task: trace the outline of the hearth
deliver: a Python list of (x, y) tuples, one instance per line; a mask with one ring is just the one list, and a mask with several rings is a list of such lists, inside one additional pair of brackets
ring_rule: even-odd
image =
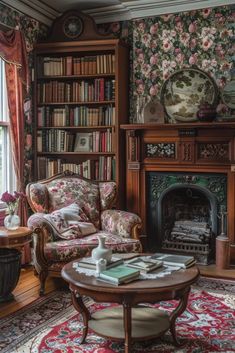
[(149, 172), (147, 175), (147, 223), (148, 243), (149, 248), (162, 251), (193, 255), (199, 264), (209, 264), (215, 260), (215, 239), (218, 234), (219, 226), (219, 220), (218, 215), (221, 209), (226, 208), (227, 200), (227, 184), (226, 175), (202, 173), (185, 173)]

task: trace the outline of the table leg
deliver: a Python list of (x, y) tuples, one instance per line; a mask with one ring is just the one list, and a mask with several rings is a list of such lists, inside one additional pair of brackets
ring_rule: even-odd
[(123, 317), (124, 321), (125, 337), (125, 343), (124, 341), (125, 349), (125, 353), (131, 353), (131, 333), (132, 329), (131, 316), (131, 307), (130, 303), (126, 302), (124, 302), (123, 305)]
[(79, 343), (81, 344), (84, 343), (88, 332), (88, 322), (90, 318), (90, 314), (88, 310), (83, 302), (82, 297), (77, 291), (74, 291), (71, 289), (70, 288), (72, 297), (72, 302), (76, 310), (82, 315), (83, 319), (83, 331), (82, 336)]
[(188, 298), (190, 290), (190, 287), (187, 287), (184, 292), (180, 298), (178, 305), (174, 311), (170, 314), (170, 329), (173, 339), (175, 345), (177, 346), (181, 346), (185, 342), (181, 342), (177, 339), (176, 335), (175, 324), (176, 320), (185, 310), (187, 306)]

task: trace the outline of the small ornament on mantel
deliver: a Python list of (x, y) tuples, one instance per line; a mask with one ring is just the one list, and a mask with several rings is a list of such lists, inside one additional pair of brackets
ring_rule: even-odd
[(204, 122), (209, 122), (213, 121), (216, 117), (216, 108), (211, 104), (207, 102), (205, 102), (200, 104), (199, 109), (197, 113), (197, 117), (199, 121)]
[(221, 232), (219, 236), (217, 236), (216, 241), (216, 267), (221, 270), (229, 268), (230, 260), (230, 242), (228, 237), (226, 233), (227, 215), (228, 213), (222, 205), (218, 217), (220, 219), (221, 227)]

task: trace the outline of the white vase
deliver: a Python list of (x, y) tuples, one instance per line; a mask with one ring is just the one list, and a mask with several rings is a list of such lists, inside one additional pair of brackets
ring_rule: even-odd
[(106, 237), (102, 236), (97, 236), (99, 242), (97, 247), (92, 250), (92, 258), (96, 261), (101, 260), (99, 259), (104, 259), (108, 262), (107, 263), (111, 261), (112, 253), (112, 249), (107, 248), (105, 245), (105, 241)]
[(15, 230), (19, 228), (20, 224), (20, 217), (18, 215), (10, 213), (10, 214), (5, 217), (4, 220), (4, 225), (6, 229), (11, 230)]

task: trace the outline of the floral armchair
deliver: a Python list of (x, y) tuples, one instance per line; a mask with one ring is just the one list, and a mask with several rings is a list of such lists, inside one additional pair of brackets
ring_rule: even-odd
[(63, 266), (68, 262), (91, 254), (92, 249), (97, 246), (98, 242), (97, 234), (106, 236), (106, 245), (112, 249), (114, 253), (119, 252), (142, 252), (142, 247), (139, 235), (141, 227), (141, 219), (136, 215), (129, 212), (113, 209), (116, 198), (116, 186), (115, 182), (96, 182), (85, 179), (75, 174), (67, 172), (35, 183), (28, 184), (26, 188), (26, 193), (29, 204), (34, 214), (29, 217), (28, 221), (28, 225), (33, 231), (33, 243), (34, 263), (35, 269), (39, 276), (40, 282), (40, 295), (44, 294), (45, 286), (45, 282), (48, 275), (59, 277)]

